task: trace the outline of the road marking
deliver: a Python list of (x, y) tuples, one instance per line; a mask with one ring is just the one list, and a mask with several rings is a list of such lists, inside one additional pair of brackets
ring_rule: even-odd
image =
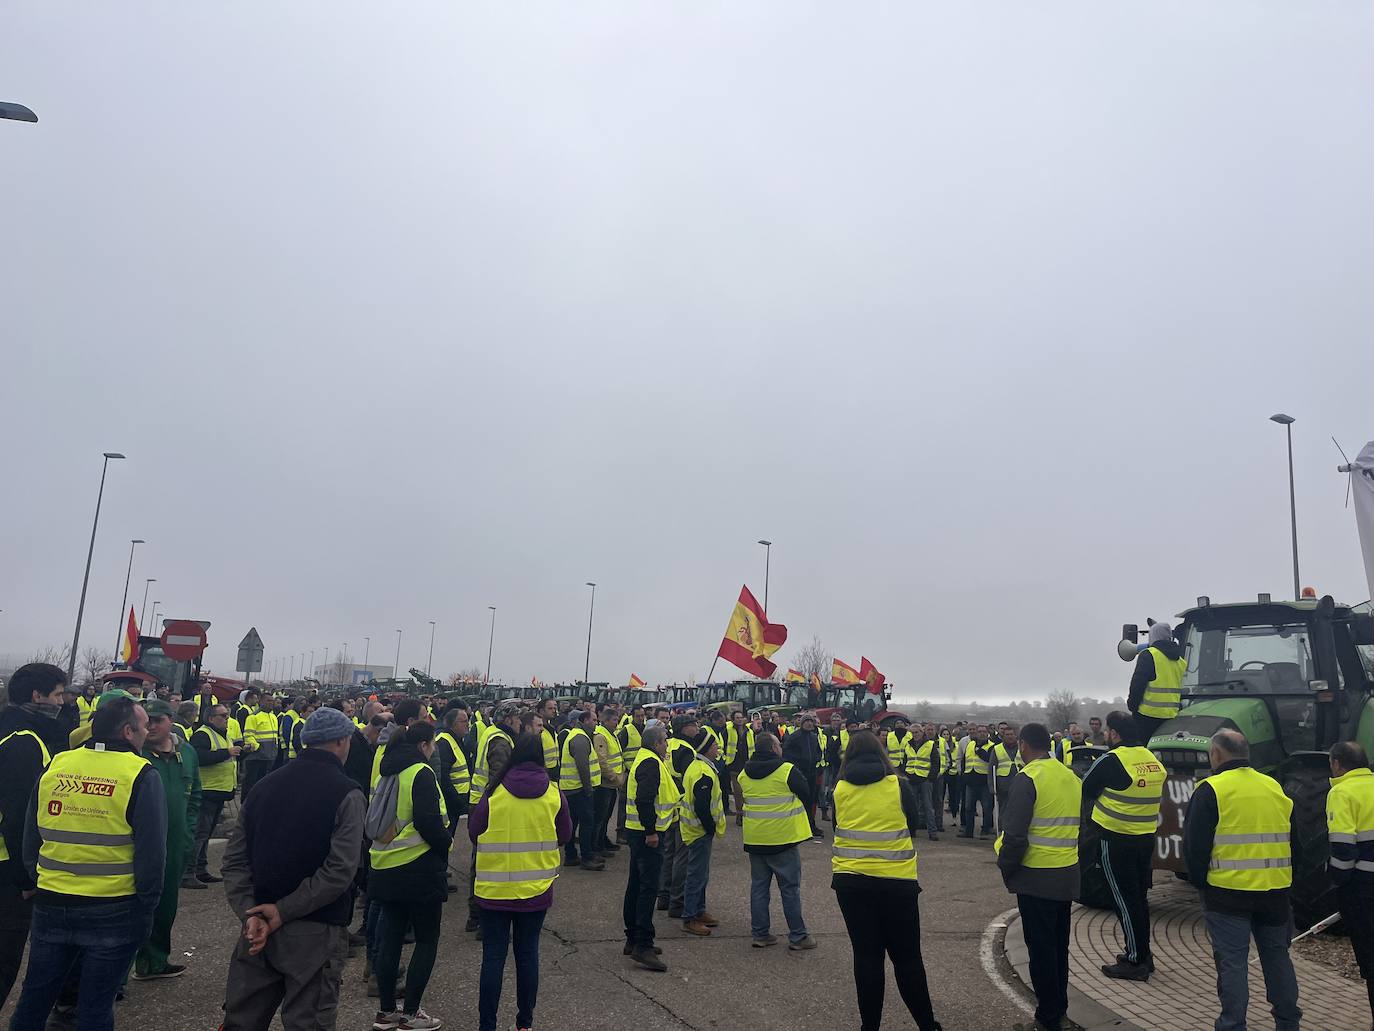
[(980, 960), (986, 975), (999, 990), (1022, 1012), (1033, 1015), (1034, 1009), (1017, 990), (1002, 977), (997, 965), (997, 940), (1004, 935), (1010, 918), (1019, 913), (1015, 907), (996, 916), (983, 932), (980, 947)]

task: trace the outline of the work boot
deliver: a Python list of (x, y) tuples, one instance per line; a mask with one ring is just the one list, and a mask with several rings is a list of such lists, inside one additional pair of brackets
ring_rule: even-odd
[[(1146, 965), (1152, 975), (1155, 971), (1155, 966), (1152, 955), (1146, 960)], [(1126, 963), (1128, 960), (1128, 956), (1124, 953), (1118, 953), (1115, 958), (1117, 963)]]
[(207, 870), (196, 874), (196, 879), (205, 884), (221, 883), (224, 878), (211, 874)]
[(637, 964), (651, 971), (662, 972), (667, 970), (666, 964), (654, 950), (638, 947), (631, 951), (631, 959)]
[(580, 865), (581, 869), (589, 871), (604, 871), (606, 866), (605, 861), (599, 858), (592, 860), (584, 859)]
[(1113, 964), (1103, 964), (1100, 969), (1104, 975), (1110, 978), (1143, 982), (1148, 980), (1150, 975), (1149, 967), (1144, 964), (1134, 964), (1120, 961)]
[(718, 919), (708, 912), (704, 912), (696, 918), (708, 927), (714, 928), (720, 925)]
[(699, 918), (684, 921), (683, 928), (685, 932), (697, 936), (710, 936), (712, 933), (711, 927), (707, 925)]

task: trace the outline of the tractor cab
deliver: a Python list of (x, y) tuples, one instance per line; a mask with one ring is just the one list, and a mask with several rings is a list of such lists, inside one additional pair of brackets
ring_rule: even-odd
[(744, 680), (699, 685), (698, 703), (703, 710), (721, 710), (728, 717), (732, 711), (743, 710), (747, 715), (759, 710), (768, 710), (781, 705), (782, 689), (777, 682), (763, 680)]

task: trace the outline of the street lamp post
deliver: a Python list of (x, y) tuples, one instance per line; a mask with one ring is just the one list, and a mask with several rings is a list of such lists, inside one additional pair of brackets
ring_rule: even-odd
[(368, 680), (372, 679), (369, 671), (368, 670), (370, 651), (370, 637), (365, 636), (365, 651), (364, 670)]
[(494, 626), (496, 610), (496, 606), (487, 606), (491, 612), (491, 628), (489, 636), (489, 648), (487, 670), (484, 684), (489, 683), (490, 675), (490, 670), (494, 640)]
[(429, 650), (429, 655), (426, 668), (426, 675), (432, 675), (432, 661), (436, 623), (435, 619), (428, 621), (431, 628), (431, 638)]
[(150, 583), (157, 582), (156, 578), (145, 579), (145, 592), (140, 610), (140, 616), (139, 623), (141, 632), (145, 624), (144, 621), (147, 611), (147, 605)]
[(132, 563), (136, 546), (147, 542), (141, 539), (132, 539), (128, 567), (126, 571), (126, 583), (121, 604), (119, 621), (117, 627), (117, 634), (115, 650), (115, 656), (117, 660), (120, 653), (120, 643), (125, 627), (123, 608), (127, 603), (127, 596), (130, 582)]
[[(160, 600), (154, 600), (153, 604), (152, 625), (155, 626), (157, 621), (158, 609), (161, 603)], [(151, 636), (160, 636), (155, 634)]]
[(584, 667), (584, 685), (589, 682), (589, 669), (590, 651), (592, 636), (592, 630), (594, 610), (594, 603), (596, 583), (590, 581), (585, 584), (592, 589), (591, 594), (589, 608), (589, 618), (586, 657), (586, 661)]
[(1296, 420), (1287, 414), (1279, 413), (1270, 417), (1271, 421), (1285, 426), (1287, 438), (1288, 467), (1290, 494), (1290, 516), (1294, 598), (1299, 601), (1301, 597), (1296, 519), (1295, 487), (1291, 427)]
[(88, 586), (89, 576), (101, 505), (103, 497), (103, 489), (109, 460), (114, 459), (119, 460), (127, 457), (121, 453), (105, 452), (98, 494), (97, 502), (88, 551), (88, 555), (83, 582), (67, 673), (69, 683), (73, 682), (80, 632)]
[(767, 612), (768, 606), (768, 599), (769, 579), (771, 559), (771, 540), (761, 539), (756, 543), (765, 546), (766, 553), (765, 580), (765, 600), (764, 611)]
[(393, 673), (394, 678), (399, 679), (399, 660), (401, 644), (402, 630), (398, 628), (396, 631), (397, 637), (396, 658)]

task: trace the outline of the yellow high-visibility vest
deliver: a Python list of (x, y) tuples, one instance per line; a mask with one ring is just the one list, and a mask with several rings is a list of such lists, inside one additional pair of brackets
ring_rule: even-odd
[(624, 768), (628, 770), (632, 765), (641, 747), (642, 737), (641, 730), (631, 720), (628, 722), (622, 721), (621, 729), (625, 730), (626, 738), (626, 743), (622, 751), (622, 760)]
[(964, 772), (982, 776), (986, 776), (990, 769), (988, 761), (978, 755), (978, 749), (987, 746), (979, 746), (971, 739), (967, 745), (964, 757)]
[(1146, 748), (1138, 746), (1118, 746), (1112, 750), (1132, 779), (1132, 785), (1124, 791), (1104, 790), (1095, 802), (1091, 818), (1093, 822), (1106, 829), (1125, 835), (1151, 835), (1155, 833), (1167, 771), (1155, 755)]
[(1293, 805), (1276, 780), (1249, 767), (1238, 767), (1213, 774), (1203, 782), (1211, 786), (1217, 800), (1218, 816), (1207, 880), (1213, 886), (1246, 891), (1263, 891), (1292, 886), (1291, 841), (1291, 814)]
[[(369, 781), (371, 790), (375, 791), (381, 777), (380, 768), (385, 751), (387, 747), (385, 743), (379, 743), (374, 751)], [(397, 730), (396, 733), (403, 733), (403, 730)]]
[(1181, 700), (1181, 683), (1187, 668), (1187, 662), (1185, 658), (1169, 659), (1159, 648), (1151, 647), (1147, 650), (1152, 656), (1155, 667), (1155, 677), (1145, 688), (1138, 710), (1139, 715), (1162, 719), (1170, 719), (1177, 715)]
[[(626, 814), (626, 826), (628, 830), (653, 833), (666, 831), (678, 820), (681, 794), (663, 758), (651, 749), (642, 747), (630, 769)], [(656, 762), (659, 766), (659, 784), (655, 802), (655, 827), (646, 830), (640, 819), (636, 802), (638, 766), (646, 762)]]
[(79, 714), (79, 724), (89, 723), (94, 713), (96, 707), (94, 700), (87, 700), (84, 695), (78, 695), (76, 702)]
[(809, 820), (800, 799), (792, 791), (787, 782), (794, 765), (784, 761), (775, 771), (760, 779), (753, 778), (745, 771), (741, 772), (738, 779), (743, 799), (743, 837), (745, 845), (787, 845), (809, 840), (812, 836)]
[(904, 767), (906, 743), (910, 740), (911, 736), (909, 732), (899, 738), (895, 729), (888, 732), (886, 746), (888, 759), (894, 770), (902, 771)]
[[(590, 737), (582, 727), (576, 726), (568, 731), (563, 741), (559, 777), (559, 787), (565, 792), (583, 790), (586, 786), (595, 787), (600, 786), (601, 780), (600, 765), (595, 754)], [(584, 785), (575, 760), (570, 751), (570, 743), (579, 736), (587, 740), (589, 752), (588, 758), (590, 777), (590, 785)]]
[[(237, 788), (237, 763), (231, 758), (221, 763), (200, 766), (201, 785), (204, 790), (231, 793)], [(192, 737), (198, 734), (205, 734), (212, 750), (227, 750), (230, 746), (229, 740), (210, 726), (206, 724), (197, 728)]]
[[(1027, 765), (1019, 774), (1032, 778), (1036, 793), (1035, 804), (1028, 830), (1028, 847), (1021, 864), (1029, 868), (1061, 868), (1075, 865), (1078, 861), (1078, 846), (1082, 793), (1081, 782), (1064, 764), (1052, 758), (1036, 759)], [(994, 844), (995, 853), (1000, 853), (1004, 836), (1000, 832)]]
[(554, 736), (548, 728), (544, 726), (541, 730), (541, 742), (543, 750), (543, 764), (546, 770), (559, 766), (559, 751), (558, 744)]
[[(600, 725), (596, 728), (597, 736), (604, 740), (607, 748), (607, 770), (599, 771), (598, 779), (608, 774), (618, 777), (624, 773), (623, 755), (620, 744), (614, 733), (604, 726)], [(595, 758), (595, 751), (592, 756)]]
[(665, 761), (674, 780), (680, 792), (683, 786), (683, 774), (677, 773), (675, 752), (685, 748), (690, 754), (695, 755), (695, 751), (690, 743), (682, 739), (674, 737), (668, 740), (668, 749)]
[(447, 730), (436, 735), (436, 739), (446, 741), (455, 756), (454, 762), (449, 771), (449, 779), (456, 793), (462, 798), (466, 798), (471, 788), (471, 777), (465, 754), (456, 738)]
[(277, 722), (272, 713), (260, 710), (251, 712), (244, 721), (245, 740), (251, 740), (253, 744), (253, 750), (258, 750), (267, 745), (278, 743), (278, 733)]
[(935, 752), (934, 741), (927, 739), (917, 746), (907, 748), (906, 771), (909, 775), (925, 779), (930, 777), (934, 765), (938, 773), (938, 756)]
[(135, 894), (133, 829), (126, 816), (134, 783), (149, 761), (130, 751), (108, 751), (102, 743), (55, 755), (37, 786), (37, 825), (42, 841), (37, 862), (37, 887), (50, 892), (84, 897), (117, 898)]
[(559, 788), (551, 784), (540, 798), (527, 799), (515, 797), (503, 786), (498, 786), (490, 795), (487, 827), (476, 841), (476, 876), (473, 884), (475, 897), (492, 900), (514, 900), (536, 898), (551, 887), (559, 872), (560, 856), (556, 835), (556, 821), (562, 804)]
[(845, 780), (837, 781), (834, 792), (835, 826), (832, 848), (832, 872), (911, 880), (917, 879), (917, 853), (902, 809), (900, 780), (894, 775), (889, 775), (877, 782), (859, 786)]
[[(399, 773), (395, 833), (389, 842), (373, 841), (369, 852), (372, 869), (393, 869), (415, 861), (430, 850), (430, 846), (416, 830), (413, 823), (414, 811), (413, 789), (416, 776), (423, 774), (434, 777), (433, 769), (424, 763), (415, 763)], [(447, 821), (447, 811), (440, 791), (439, 796), (440, 818)]]
[(498, 736), (502, 737), (513, 745), (513, 741), (505, 729), (499, 725), (489, 724), (480, 729), (478, 735), (478, 745), (471, 777), (471, 787), (469, 793), (469, 801), (474, 804), (480, 800), (488, 785), (490, 778), (489, 753), (491, 742)]
[(684, 776), (684, 789), (680, 802), (680, 823), (683, 843), (689, 845), (705, 836), (705, 830), (695, 811), (694, 795), (696, 786), (703, 778), (709, 780), (711, 797), (710, 809), (714, 824), (714, 835), (719, 836), (724, 834), (725, 826), (722, 791), (717, 770), (712, 762), (698, 754)]
[(1374, 881), (1374, 772), (1367, 768), (1359, 768), (1332, 779), (1326, 805), (1330, 854), (1329, 867), (1332, 872), (1350, 871), (1356, 882)]
[[(13, 739), (26, 736), (32, 738), (39, 748), (44, 769), (51, 763), (51, 755), (47, 747), (40, 737), (35, 732), (28, 730), (21, 730), (11, 733), (0, 740), (0, 750)], [(7, 861), (10, 857), (3, 836), (0, 836), (0, 862)], [(13, 814), (12, 819), (22, 821), (23, 817), (22, 813)], [(3, 823), (4, 814), (0, 814), (0, 823)]]

